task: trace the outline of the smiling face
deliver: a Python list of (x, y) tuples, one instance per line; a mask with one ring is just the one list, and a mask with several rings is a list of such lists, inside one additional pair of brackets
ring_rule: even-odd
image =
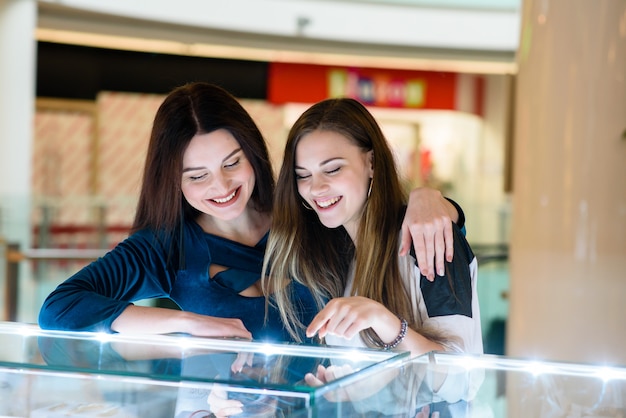
[(249, 200), (255, 187), (255, 178), (253, 169), (236, 139), (225, 128), (205, 134), (198, 134), (193, 137), (183, 155), (182, 192), (185, 198), (192, 207), (215, 218), (214, 220), (231, 221), (237, 218), (247, 210)]
[(362, 212), (367, 199), (369, 184), (373, 175), (372, 160), (372, 151), (364, 151), (343, 135), (332, 131), (316, 130), (300, 138), (295, 153), (295, 169), (298, 191), (301, 197), (314, 209), (323, 225), (329, 228), (344, 226), (354, 242), (355, 240)]

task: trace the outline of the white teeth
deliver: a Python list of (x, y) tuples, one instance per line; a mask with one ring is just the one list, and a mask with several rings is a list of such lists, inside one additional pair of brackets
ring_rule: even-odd
[(225, 203), (233, 199), (236, 194), (236, 189), (232, 194), (224, 198), (218, 199), (211, 199), (214, 201), (221, 204), (221, 203)]
[(321, 207), (322, 208), (326, 208), (334, 204), (340, 200), (340, 198), (339, 197), (335, 197), (333, 198), (328, 200), (322, 201), (316, 201), (317, 205)]

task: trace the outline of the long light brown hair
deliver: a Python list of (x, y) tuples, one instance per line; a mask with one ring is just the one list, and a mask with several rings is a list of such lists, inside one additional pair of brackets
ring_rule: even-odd
[[(263, 287), (266, 294), (271, 295), (271, 302), (276, 304), (291, 335), (297, 339), (296, 329), (303, 326), (297, 319), (297, 307), (293, 306), (289, 294), (289, 284), (293, 279), (311, 289), (320, 307), (330, 298), (342, 296), (350, 262), (355, 260), (355, 272), (352, 293), (378, 301), (395, 314), (408, 320), (411, 327), (415, 327), (410, 299), (404, 287), (398, 263), (399, 235), (406, 199), (399, 177), (392, 152), (378, 124), (366, 108), (356, 100), (344, 98), (325, 100), (314, 105), (301, 115), (289, 132), (282, 165), (277, 182), (272, 226), (266, 252)], [(315, 212), (305, 207), (298, 192), (295, 173), (295, 152), (300, 139), (314, 131), (332, 131), (343, 135), (365, 152), (373, 151), (373, 174), (371, 191), (364, 208), (357, 236), (358, 248), (354, 247), (343, 227), (330, 229), (321, 224)]]

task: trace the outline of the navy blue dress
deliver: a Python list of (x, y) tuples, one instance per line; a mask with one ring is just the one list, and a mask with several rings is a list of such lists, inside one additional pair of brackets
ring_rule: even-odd
[[(243, 297), (239, 293), (260, 279), (267, 234), (253, 247), (248, 246), (204, 232), (198, 224), (192, 221), (186, 221), (182, 230), (172, 235), (158, 234), (150, 230), (143, 230), (133, 234), (100, 259), (93, 262), (62, 283), (46, 298), (39, 315), (39, 326), (45, 329), (112, 332), (111, 323), (134, 301), (156, 298), (169, 298), (183, 310), (210, 316), (240, 318), (255, 340), (274, 342), (293, 341), (283, 326), (277, 310), (269, 306), (268, 323), (264, 323), (265, 297)], [(309, 324), (317, 311), (312, 295), (304, 286), (294, 283), (291, 290), (296, 301), (295, 306), (302, 306), (300, 314), (302, 323)], [(211, 263), (228, 268), (211, 278), (208, 273)]]

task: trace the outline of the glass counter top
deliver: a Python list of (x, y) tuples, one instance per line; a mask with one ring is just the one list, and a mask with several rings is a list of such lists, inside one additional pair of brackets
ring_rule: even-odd
[[(200, 418), (217, 416), (213, 412), (225, 412), (238, 417), (322, 417), (499, 418), (503, 417), (580, 418), (626, 418), (626, 368), (619, 366), (575, 364), (518, 359), (491, 355), (474, 356), (435, 352), (413, 358), (407, 353), (333, 347), (262, 343), (237, 340), (196, 338), (183, 335), (128, 335), (43, 331), (34, 325), (0, 322), (0, 418), (13, 417), (57, 418), (64, 417), (151, 417)], [(320, 367), (329, 374), (326, 382), (311, 386), (304, 378), (307, 373), (315, 373)]]
[[(553, 362), (488, 355), (477, 356), (447, 353), (433, 352), (416, 358), (408, 358), (392, 370), (377, 371), (375, 382), (384, 381), (378, 376), (393, 373), (387, 384), (373, 388), (372, 379), (364, 377), (341, 386), (339, 393), (344, 394), (344, 403), (348, 400), (354, 405), (354, 409), (365, 416), (381, 416), (427, 418), (461, 417), (468, 418), (626, 418), (626, 367)], [(367, 398), (361, 398), (368, 389), (376, 392)]]
[[(196, 417), (209, 416), (209, 396), (213, 405), (235, 400), (242, 404), (244, 413), (237, 416), (309, 416), (316, 401), (343, 384), (347, 384), (359, 373), (398, 365), (408, 354), (402, 353), (287, 344), (270, 344), (240, 340), (197, 338), (184, 335), (140, 335), (45, 331), (34, 325), (5, 322), (0, 322), (0, 417), (9, 416), (51, 417), (72, 416), (131, 416)], [(341, 366), (342, 373), (337, 379), (319, 386), (312, 386), (303, 381), (306, 373), (315, 373), (318, 366)]]

